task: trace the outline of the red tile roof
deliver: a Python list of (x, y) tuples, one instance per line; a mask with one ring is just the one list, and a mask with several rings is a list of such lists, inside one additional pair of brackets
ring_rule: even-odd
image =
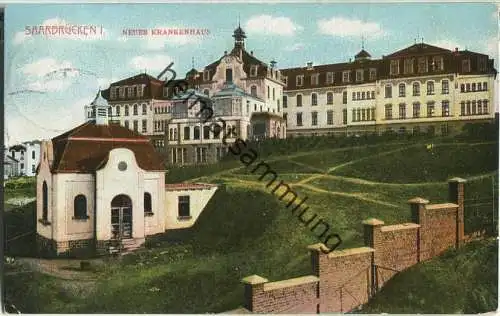
[(92, 122), (87, 122), (71, 130), (52, 139), (54, 154), (54, 159), (52, 165), (52, 172), (57, 173), (63, 172), (80, 173), (90, 173), (94, 172), (103, 166), (107, 160), (109, 152), (113, 149), (120, 148), (130, 149), (134, 152), (137, 163), (141, 169), (149, 171), (161, 171), (165, 170), (164, 164), (152, 145), (147, 138), (117, 124), (103, 125), (96, 125)]
[(165, 190), (168, 191), (189, 190), (210, 189), (218, 186), (216, 184), (198, 183), (175, 183), (173, 184), (165, 184)]

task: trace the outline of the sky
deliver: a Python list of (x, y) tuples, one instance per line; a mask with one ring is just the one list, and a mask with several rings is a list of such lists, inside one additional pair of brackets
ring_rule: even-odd
[[(261, 60), (267, 63), (274, 59), (279, 68), (304, 66), (310, 60), (315, 64), (346, 62), (364, 47), (375, 59), (421, 41), (449, 49), (459, 48), (488, 54), (498, 62), (498, 18), (496, 5), (485, 3), (387, 3), (383, 4), (313, 3), (255, 3), (125, 4), (19, 4), (7, 5), (5, 13), (5, 143), (9, 146), (22, 141), (52, 138), (84, 122), (84, 106), (92, 101), (99, 88), (106, 89), (110, 83), (144, 72), (156, 77), (170, 62), (174, 62), (173, 69), (182, 77), (193, 66), (199, 70), (233, 48), (233, 32), (239, 22), (247, 35), (245, 47)], [(95, 26), (98, 32), (93, 35), (26, 35), (26, 28), (43, 25), (57, 26), (66, 24)], [(123, 36), (123, 29), (186, 28), (204, 30), (201, 35), (153, 36)]]

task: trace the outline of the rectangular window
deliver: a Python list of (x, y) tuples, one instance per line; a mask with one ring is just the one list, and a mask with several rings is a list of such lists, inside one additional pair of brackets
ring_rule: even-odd
[(447, 80), (443, 80), (442, 83), (442, 94), (449, 94), (449, 81)]
[(385, 119), (387, 120), (391, 120), (392, 118), (392, 105), (388, 104), (386, 105), (385, 106)]
[(427, 106), (427, 117), (433, 117), (434, 115), (435, 108), (434, 103), (428, 103)]
[(287, 96), (283, 96), (283, 108), (287, 108)]
[(311, 85), (318, 85), (319, 83), (319, 74), (315, 74), (311, 75)]
[(303, 75), (300, 75), (296, 76), (296, 86), (302, 86), (303, 84), (303, 80), (304, 76)]
[(329, 125), (333, 125), (333, 112), (334, 111), (330, 110), (328, 111), (327, 112), (327, 124)]
[(139, 121), (135, 120), (133, 122), (133, 130), (137, 132), (138, 130), (138, 122)]
[(348, 99), (347, 95), (347, 91), (344, 91), (343, 94), (343, 104), (347, 104)]
[(448, 112), (450, 111), (449, 106), (449, 101), (445, 100), (446, 101), (442, 101), (442, 116), (444, 117), (448, 117), (450, 113)]
[(399, 85), (399, 97), (405, 97), (406, 93), (406, 85), (403, 83)]
[(205, 81), (209, 81), (210, 77), (210, 74), (209, 70), (205, 70), (203, 74), (203, 80)]
[(178, 215), (181, 219), (182, 218), (190, 217), (190, 196), (179, 196), (178, 199)]
[(470, 59), (465, 59), (463, 60), (462, 61), (462, 72), (470, 72), (471, 68), (470, 70)]
[(316, 126), (318, 121), (318, 116), (317, 114), (319, 113), (315, 112), (311, 112), (311, 124), (312, 126)]
[(363, 80), (363, 71), (364, 73), (363, 69), (360, 69), (356, 70), (356, 82), (362, 82)]
[(376, 80), (376, 72), (377, 74), (376, 68), (370, 68), (369, 73), (369, 80)]
[(406, 104), (403, 104), (403, 103), (399, 105), (399, 119), (406, 119)]
[(393, 75), (399, 75), (399, 60), (391, 60), (390, 63), (390, 74)]
[(299, 93), (296, 97), (296, 105), (297, 107), (301, 107), (302, 105), (302, 95), (300, 94)]
[(119, 97), (121, 98), (125, 98), (125, 89), (124, 87), (120, 87), (119, 90)]
[(287, 113), (283, 113), (283, 118), (285, 122), (286, 126), (288, 123), (287, 117), (289, 115)]
[(300, 113), (296, 113), (296, 124), (297, 126), (301, 126), (303, 125), (302, 118), (302, 113), (298, 112)]
[(328, 92), (327, 95), (327, 104), (329, 105), (333, 104), (333, 94), (332, 92)]
[(350, 82), (350, 72), (348, 71), (343, 71), (342, 76), (342, 82), (344, 82), (345, 83)]
[(434, 83), (433, 81), (429, 81), (428, 83), (427, 81), (427, 95), (434, 95), (435, 92), (434, 87)]
[(112, 100), (116, 99), (116, 91), (117, 93), (116, 89), (118, 88), (114, 87), (111, 87), (110, 90), (110, 99)]
[(427, 57), (419, 57), (418, 60), (418, 73), (426, 73), (428, 71), (427, 66), (428, 65), (427, 61)]
[(343, 124), (346, 125), (347, 123), (347, 109), (343, 109)]
[(142, 120), (142, 133), (146, 133), (147, 131), (147, 120)]
[(227, 67), (225, 77), (226, 78), (226, 82), (228, 83), (232, 83), (233, 81), (233, 74), (232, 69), (228, 69)]
[(433, 67), (433, 71), (442, 71), (444, 68), (443, 61), (443, 57), (439, 56), (435, 57), (433, 57), (432, 64)]
[(257, 69), (258, 69), (256, 65), (252, 65), (251, 68), (250, 72), (250, 76), (253, 77), (257, 76)]
[(129, 126), (129, 121), (124, 121), (124, 125), (128, 130)]
[(404, 60), (404, 73), (407, 74), (413, 74), (414, 70), (413, 72), (414, 59), (413, 58), (409, 58)]
[(334, 73), (332, 72), (327, 72), (326, 75), (326, 82), (327, 84), (331, 84), (334, 83)]
[(141, 97), (139, 98), (143, 97), (144, 93), (144, 87), (143, 85), (139, 85), (137, 89), (138, 93), (138, 97)]
[(356, 97), (356, 93), (354, 92), (352, 92), (352, 99), (353, 101), (357, 100)]
[(36, 171), (36, 169), (35, 165), (32, 165), (32, 169), (31, 167), (32, 171), (30, 172), (35, 173)]
[(287, 81), (288, 77), (287, 76), (283, 76), (285, 77), (282, 77), (282, 80), (285, 85), (286, 87), (287, 85), (288, 79)]
[(134, 91), (133, 87), (127, 87), (127, 95), (129, 98), (134, 97)]
[(386, 85), (385, 88), (385, 98), (392, 98), (392, 85)]
[(33, 149), (32, 154), (32, 159), (35, 159), (35, 152)]
[(419, 104), (418, 102), (413, 104), (413, 118), (419, 118), (420, 116), (420, 102)]

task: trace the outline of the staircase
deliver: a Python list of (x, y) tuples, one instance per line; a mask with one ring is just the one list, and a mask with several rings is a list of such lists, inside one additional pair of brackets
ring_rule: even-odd
[(130, 238), (131, 239), (126, 239), (118, 240), (112, 240), (109, 246), (108, 247), (108, 253), (111, 254), (124, 254), (135, 250), (141, 247), (142, 244), (143, 243), (134, 239)]

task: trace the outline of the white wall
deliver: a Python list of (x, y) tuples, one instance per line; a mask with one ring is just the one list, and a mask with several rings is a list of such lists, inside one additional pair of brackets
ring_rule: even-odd
[[(209, 201), (215, 193), (218, 187), (212, 187), (214, 188), (199, 190), (184, 190), (166, 191), (165, 199), (166, 211), (166, 218), (165, 225), (166, 229), (174, 229), (187, 228), (193, 226)], [(190, 196), (190, 214), (191, 218), (187, 219), (180, 219), (178, 216), (178, 197), (186, 195)]]

